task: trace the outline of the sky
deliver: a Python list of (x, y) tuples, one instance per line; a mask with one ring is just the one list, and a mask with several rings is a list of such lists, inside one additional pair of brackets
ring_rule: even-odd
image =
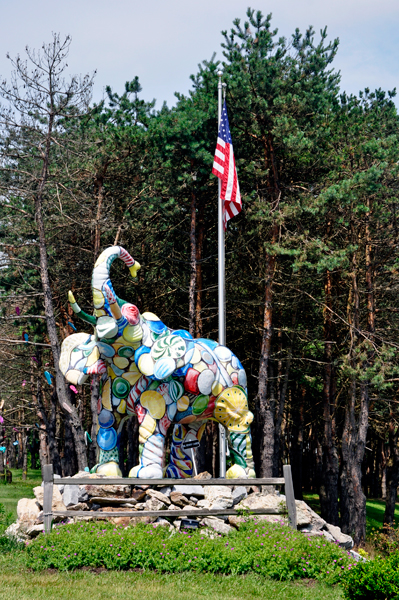
[[(105, 86), (110, 85), (116, 93), (123, 92), (125, 82), (138, 76), (143, 89), (142, 98), (146, 100), (157, 99), (156, 107), (160, 108), (165, 100), (171, 107), (175, 102), (174, 92), (187, 93), (191, 86), (190, 75), (197, 72), (197, 64), (204, 60), (209, 60), (214, 52), (221, 59), (222, 30), (230, 29), (233, 21), (237, 17), (244, 21), (249, 0), (68, 0), (62, 3), (51, 0), (0, 0), (0, 77), (9, 79), (12, 68), (6, 54), (23, 56), (25, 47), (40, 48), (43, 42), (51, 42), (52, 32), (73, 36), (67, 65), (71, 74), (82, 74), (96, 72), (93, 100), (98, 101), (104, 96)], [(341, 86), (343, 90), (356, 94), (365, 87), (389, 90), (399, 86), (399, 0), (269, 0), (251, 0), (250, 7), (273, 15), (272, 26), (279, 29), (279, 34), (289, 38), (297, 26), (302, 31), (312, 24), (318, 38), (320, 29), (326, 26), (330, 39), (339, 38), (341, 43), (333, 66), (342, 73)]]

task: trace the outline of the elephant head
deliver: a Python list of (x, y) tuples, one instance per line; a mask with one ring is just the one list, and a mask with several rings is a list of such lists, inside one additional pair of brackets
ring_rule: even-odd
[(81, 310), (70, 290), (68, 297), (71, 307), (75, 314), (95, 328), (93, 334), (80, 333), (74, 334), (65, 339), (62, 345), (59, 364), (61, 371), (69, 382), (75, 384), (83, 384), (90, 375), (105, 373), (107, 366), (105, 361), (111, 351), (108, 341), (113, 340), (124, 333), (125, 339), (132, 342), (137, 341), (141, 330), (139, 326), (140, 314), (136, 306), (120, 299), (115, 293), (110, 278), (110, 268), (115, 258), (120, 258), (129, 269), (132, 277), (136, 277), (141, 265), (132, 258), (126, 250), (118, 246), (113, 246), (103, 251), (95, 264), (92, 277), (92, 289), (94, 309), (94, 316), (88, 314)]

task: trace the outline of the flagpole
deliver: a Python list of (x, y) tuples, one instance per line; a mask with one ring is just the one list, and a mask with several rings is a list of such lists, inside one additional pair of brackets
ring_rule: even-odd
[[(223, 206), (221, 198), (221, 180), (218, 178), (218, 314), (219, 344), (225, 346), (226, 342), (225, 319), (225, 241), (223, 221)], [(226, 434), (224, 426), (219, 423), (219, 478), (225, 478), (226, 474)], [(222, 77), (223, 73), (220, 69), (217, 73), (218, 79), (218, 131), (220, 125), (222, 110)]]

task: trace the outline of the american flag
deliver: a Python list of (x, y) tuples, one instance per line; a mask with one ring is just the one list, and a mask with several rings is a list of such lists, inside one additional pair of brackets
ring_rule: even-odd
[(232, 141), (229, 126), (226, 103), (224, 102), (221, 118), (212, 172), (216, 176), (221, 179), (221, 198), (223, 202), (223, 217), (224, 229), (226, 229), (227, 221), (239, 213), (242, 208), (241, 198), (234, 157)]

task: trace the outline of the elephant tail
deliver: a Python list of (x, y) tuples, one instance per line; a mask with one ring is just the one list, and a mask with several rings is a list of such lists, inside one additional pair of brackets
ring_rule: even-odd
[(129, 269), (132, 277), (137, 277), (137, 272), (140, 268), (140, 264), (132, 258), (130, 254), (123, 248), (119, 246), (111, 246), (102, 252), (95, 264), (92, 277), (92, 285), (94, 308), (99, 309), (104, 306), (106, 295), (106, 284), (112, 291), (112, 285), (110, 279), (110, 268), (113, 262), (116, 258), (120, 258), (126, 265)]

